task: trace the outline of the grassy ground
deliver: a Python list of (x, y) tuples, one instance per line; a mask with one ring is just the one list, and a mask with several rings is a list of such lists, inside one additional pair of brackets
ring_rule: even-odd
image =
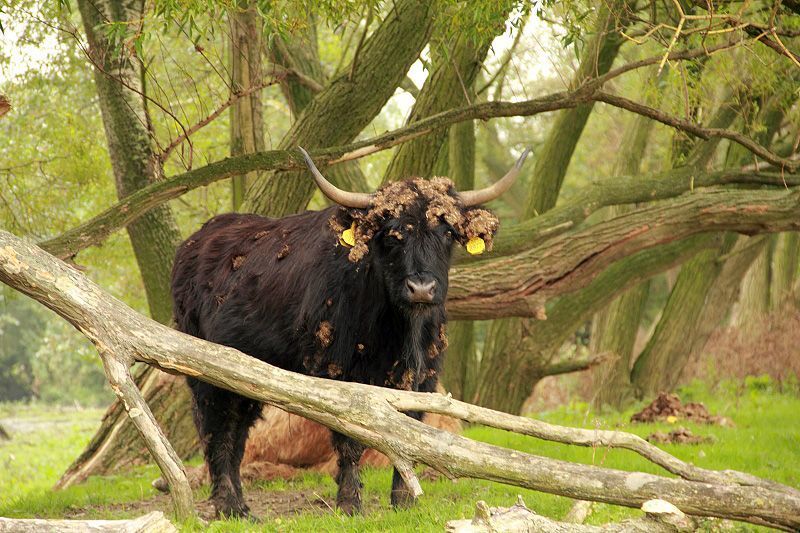
[[(0, 406), (0, 420), (13, 434), (12, 442), (0, 442), (0, 516), (23, 517), (119, 518), (139, 515), (153, 509), (168, 510), (168, 499), (155, 493), (149, 482), (159, 475), (154, 467), (144, 467), (115, 476), (92, 479), (82, 485), (55, 493), (49, 488), (87, 442), (99, 418), (101, 411), (9, 406)], [(441, 531), (446, 520), (472, 516), (476, 500), (484, 500), (491, 505), (509, 506), (520, 493), (530, 508), (553, 518), (563, 517), (572, 502), (564, 498), (482, 481), (422, 480), (425, 494), (414, 509), (395, 512), (389, 508), (388, 493), (391, 476), (390, 470), (369, 469), (364, 472), (365, 515), (349, 518), (326, 508), (335, 496), (335, 485), (329, 477), (310, 474), (294, 480), (259, 483), (246, 489), (251, 498), (257, 496), (268, 509), (282, 509), (279, 515), (262, 509), (263, 522), (260, 526), (234, 521), (212, 522), (211, 531), (248, 531), (259, 528), (266, 531), (348, 530), (361, 531), (412, 530)], [(664, 445), (665, 450), (705, 468), (732, 468), (800, 487), (800, 393), (777, 390), (769, 380), (751, 379), (742, 384), (725, 384), (711, 391), (699, 384), (680, 390), (683, 401), (703, 401), (712, 412), (732, 419), (736, 427), (702, 426), (680, 423), (696, 434), (713, 436), (714, 443), (698, 445)], [(468, 437), (545, 456), (621, 469), (663, 473), (631, 452), (568, 447), (487, 428), (473, 427), (464, 432)], [(669, 424), (631, 425), (628, 421), (635, 409), (619, 414), (595, 415), (584, 404), (574, 404), (539, 416), (548, 422), (594, 428), (618, 428), (645, 436), (657, 430), (666, 432), (674, 427)], [(601, 523), (636, 515), (638, 511), (597, 503), (588, 523)], [(195, 495), (200, 501), (208, 496), (206, 487)], [(750, 530), (755, 528), (736, 525), (733, 530)], [(200, 530), (197, 526), (184, 525), (184, 530)]]

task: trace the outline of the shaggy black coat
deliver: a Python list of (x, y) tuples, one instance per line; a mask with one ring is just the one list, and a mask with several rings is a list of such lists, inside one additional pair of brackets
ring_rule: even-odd
[[(310, 375), (410, 390), (434, 391), (446, 343), (444, 302), (446, 297), (451, 250), (458, 236), (447, 222), (433, 227), (427, 222), (424, 198), (398, 216), (385, 221), (369, 243), (369, 253), (358, 262), (348, 260), (348, 249), (333, 228), (350, 228), (353, 211), (338, 207), (276, 219), (247, 214), (228, 214), (215, 217), (182, 244), (177, 252), (172, 279), (175, 318), (179, 331), (231, 347), (278, 367)], [(261, 406), (256, 402), (189, 377), (194, 403), (193, 411), (212, 480), (212, 499), (218, 515), (246, 516), (250, 513), (242, 495), (239, 468), (249, 428), (257, 419)], [(334, 446), (339, 455), (337, 504), (347, 513), (360, 509), (360, 486), (357, 465), (364, 446), (339, 434), (333, 434)], [(408, 280), (436, 281), (431, 303), (409, 301)], [(396, 470), (392, 486), (392, 503), (398, 506), (411, 498)]]

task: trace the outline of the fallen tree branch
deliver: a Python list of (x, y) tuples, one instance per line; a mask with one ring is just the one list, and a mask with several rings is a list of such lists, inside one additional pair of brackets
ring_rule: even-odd
[(55, 533), (83, 533), (87, 532), (108, 533), (177, 533), (178, 529), (159, 511), (155, 511), (134, 519), (120, 520), (59, 520), (37, 519), (14, 519), (0, 517), (0, 533), (38, 533), (44, 531)]
[(450, 533), (491, 533), (502, 531), (541, 533), (674, 533), (696, 531), (694, 521), (668, 502), (655, 499), (646, 502), (641, 506), (646, 515), (642, 518), (626, 520), (622, 522), (596, 526), (585, 525), (568, 521), (559, 522), (538, 514), (528, 508), (520, 496), (516, 505), (509, 508), (491, 508), (483, 501), (477, 502), (474, 518), (465, 520), (452, 520), (447, 522), (445, 530)]
[(456, 400), (449, 396), (427, 394), (411, 392), (403, 392), (394, 398), (389, 392), (387, 401), (400, 411), (422, 411), (450, 416), (468, 422), (505, 430), (534, 437), (543, 440), (572, 445), (596, 448), (617, 448), (633, 451), (649, 461), (684, 479), (717, 484), (734, 484), (757, 487), (784, 492), (800, 498), (800, 491), (784, 485), (733, 470), (719, 471), (704, 469), (678, 459), (638, 436), (630, 433), (608, 430), (574, 428), (550, 424), (542, 421), (508, 414)]
[(281, 370), (227, 347), (213, 344), (175, 331), (142, 316), (107, 294), (82, 274), (37, 247), (0, 230), (0, 280), (32, 297), (69, 321), (97, 346), (101, 355), (114, 358), (117, 362), (142, 361), (166, 371), (199, 377), (208, 382), (308, 418), (354, 438), (394, 459), (401, 465), (422, 462), (452, 477), (477, 477), (575, 498), (638, 507), (645, 501), (658, 497), (667, 498), (685, 513), (734, 519), (789, 529), (800, 527), (800, 497), (787, 488), (781, 491), (759, 486), (726, 485), (667, 478), (639, 472), (627, 472), (555, 460), (484, 444), (434, 429), (401, 413), (391, 402), (418, 401), (418, 395), (360, 384), (320, 379)]

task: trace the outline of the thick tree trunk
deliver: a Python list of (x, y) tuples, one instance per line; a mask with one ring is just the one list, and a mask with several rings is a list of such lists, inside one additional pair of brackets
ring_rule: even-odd
[(743, 278), (742, 283), (741, 295), (737, 308), (735, 323), (736, 327), (744, 331), (748, 331), (754, 326), (760, 323), (767, 315), (771, 308), (771, 267), (773, 250), (772, 246), (766, 246), (761, 252)]
[[(447, 110), (474, 103), (473, 86), (494, 35), (483, 36), (481, 42), (475, 43), (473, 37), (459, 34), (450, 38), (453, 42), (446, 42), (441, 38), (431, 39), (432, 69), (413, 106), (407, 124), (411, 124), (419, 120)], [(448, 133), (448, 129), (440, 129), (425, 136), (400, 145), (394, 155), (384, 177), (384, 181), (403, 179), (412, 176), (430, 177)], [(448, 34), (442, 27), (441, 34)]]
[[(138, 58), (117, 56), (106, 39), (101, 24), (111, 21), (139, 21), (143, 15), (143, 2), (124, 4), (115, 0), (92, 2), (81, 0), (79, 5), (95, 66), (95, 80), (119, 197), (123, 198), (161, 178), (161, 167), (152, 149), (150, 123), (143, 94), (142, 69)], [(146, 291), (151, 317), (166, 325), (172, 321), (172, 302), (169, 286), (170, 274), (175, 248), (181, 238), (168, 205), (160, 205), (127, 226)], [(105, 414), (102, 425), (86, 449), (70, 467), (58, 484), (63, 487), (94, 473), (106, 473), (121, 467), (147, 460), (148, 456), (144, 443), (119, 402), (115, 401)], [(185, 416), (187, 393), (173, 384), (174, 378), (143, 365), (137, 372), (138, 386), (146, 391), (148, 401), (153, 408), (159, 410), (159, 421), (170, 434), (188, 436), (175, 439), (177, 449), (184, 455), (193, 452), (197, 446), (194, 432), (189, 433), (185, 430), (191, 426), (191, 417)], [(159, 394), (165, 388), (169, 390), (167, 394)]]
[(596, 354), (611, 354), (612, 360), (596, 369), (593, 375), (594, 396), (592, 401), (597, 409), (607, 406), (618, 410), (634, 398), (634, 389), (630, 380), (630, 373), (634, 358), (634, 348), (644, 308), (648, 297), (650, 284), (649, 280), (624, 293), (593, 319), (590, 346), (590, 352)]
[[(631, 372), (635, 361), (633, 348), (639, 324), (639, 320), (646, 298), (646, 294), (632, 294), (627, 303), (630, 307), (618, 310), (621, 323), (605, 325), (610, 328), (608, 345), (602, 338), (595, 339), (593, 330), (593, 350), (607, 350), (620, 356), (613, 367), (603, 374), (596, 377), (606, 381), (597, 391), (594, 402), (597, 407), (607, 404), (619, 410), (636, 396), (636, 386), (632, 383)], [(687, 164), (696, 168), (704, 168), (712, 158), (719, 145), (717, 139), (696, 144), (690, 153), (673, 153), (673, 161), (686, 160)], [(711, 121), (712, 127), (727, 128), (736, 117), (736, 109), (724, 104)], [(681, 146), (688, 150), (690, 145), (686, 142), (673, 143), (673, 148)], [(644, 139), (631, 139), (634, 144), (644, 143)], [(720, 247), (706, 252), (708, 254), (719, 253)], [(598, 326), (606, 322), (606, 317), (599, 317)], [(638, 168), (627, 168), (632, 173), (637, 173)], [(637, 121), (647, 120), (638, 116)], [(691, 264), (687, 264), (683, 268), (691, 268)], [(614, 351), (618, 349), (625, 350), (621, 353)], [(628, 164), (635, 163), (629, 159)], [(643, 150), (643, 146), (638, 150)]]
[(772, 260), (772, 272), (771, 299), (774, 304), (775, 308), (779, 308), (782, 304), (791, 298), (800, 273), (800, 233), (783, 233), (774, 237), (775, 242)]
[[(553, 328), (553, 333), (544, 335), (550, 338), (559, 337), (564, 328), (548, 319), (548, 326), (534, 325), (530, 319), (513, 318), (495, 321), (490, 325), (481, 361), (481, 382), (477, 384), (476, 398), (481, 405), (511, 412), (518, 412), (535, 383), (533, 375), (519, 372), (520, 368), (532, 366), (528, 359), (535, 356), (526, 350), (525, 342), (532, 328), (543, 329)], [(532, 218), (554, 207), (570, 161), (594, 104), (584, 104), (571, 109), (559, 112), (542, 147), (536, 154), (536, 162), (524, 218)], [(574, 86), (588, 78), (608, 72), (620, 48), (622, 39), (616, 30), (617, 16), (615, 12), (624, 6), (625, 2), (613, 2), (610, 8), (602, 7), (599, 12), (593, 39), (586, 47), (573, 82)], [(494, 372), (498, 369), (505, 369), (507, 381), (500, 387)]]
[[(632, 396), (633, 388), (630, 382), (630, 371), (633, 361), (633, 352), (641, 318), (649, 291), (649, 280), (626, 292), (609, 304), (607, 308), (593, 317), (590, 341), (590, 352), (596, 354), (611, 354), (611, 360), (595, 369), (593, 374), (594, 388), (594, 403), (597, 408), (607, 404), (617, 409)], [(653, 125), (653, 121), (640, 116), (634, 118), (632, 127), (626, 129), (613, 171), (613, 175), (638, 175)], [(610, 208), (611, 215), (624, 212), (625, 206)]]
[[(378, 113), (405, 77), (408, 69), (429, 40), (434, 5), (420, 0), (400, 0), (392, 6), (383, 22), (365, 42), (354, 61), (356, 65), (334, 79), (306, 108), (281, 143), (281, 148), (293, 148), (300, 145), (308, 149), (343, 144), (351, 141)], [(307, 172), (279, 172), (261, 179), (251, 190), (245, 204), (245, 210), (269, 216), (282, 216), (296, 212), (304, 208), (314, 191), (313, 180), (308, 178)]]
[[(249, 90), (263, 81), (262, 54), (261, 46), (262, 24), (261, 17), (249, 0), (241, 0), (228, 12), (229, 24), (229, 60), (231, 76), (231, 90), (235, 94)], [(263, 107), (261, 93), (257, 90), (244, 97), (237, 99), (230, 109), (230, 131), (231, 155), (236, 156), (261, 152), (265, 149), (264, 140)], [(247, 174), (234, 176), (231, 183), (232, 189), (232, 207), (235, 212), (241, 207), (247, 190), (258, 178), (259, 172), (252, 172)]]
[[(328, 81), (318, 51), (316, 23), (314, 17), (310, 15), (306, 26), (297, 30), (290, 39), (276, 37), (270, 51), (274, 63), (317, 82), (322, 86)], [(283, 79), (280, 86), (295, 121), (301, 116), (303, 112), (311, 103), (319, 91), (314, 90), (296, 76), (290, 75)], [(367, 181), (356, 161), (334, 166), (325, 173), (332, 182), (347, 190), (367, 192)]]
[[(118, 195), (121, 199), (162, 178), (162, 169), (152, 149), (150, 122), (144, 97), (143, 73), (139, 57), (116, 54), (114, 45), (108, 42), (101, 24), (117, 21), (135, 23), (143, 18), (144, 1), (101, 0), (97, 1), (79, 0), (79, 6), (94, 65), (95, 81)], [(156, 320), (166, 324), (173, 318), (169, 282), (175, 247), (180, 238), (170, 207), (163, 205), (153, 209), (131, 224), (127, 228), (142, 277), (151, 316)]]
[[(639, 397), (648, 397), (663, 391), (670, 391), (676, 386), (684, 368), (691, 358), (704, 347), (712, 331), (726, 318), (728, 311), (739, 296), (738, 282), (765, 249), (768, 240), (759, 238), (754, 241), (728, 235), (719, 253), (721, 257), (712, 251), (703, 252), (683, 266), (653, 334), (631, 372), (631, 380)], [(759, 141), (768, 144), (783, 119), (783, 112), (777, 112), (773, 102), (760, 113), (766, 129), (758, 135)], [(712, 159), (717, 143), (712, 140), (698, 146), (689, 157), (690, 163), (703, 165)], [(737, 115), (733, 107), (724, 105), (712, 122), (718, 127), (727, 127)], [(740, 165), (746, 160), (745, 151), (732, 147), (727, 152), (726, 166), (732, 167)], [(769, 296), (769, 284), (761, 288)]]

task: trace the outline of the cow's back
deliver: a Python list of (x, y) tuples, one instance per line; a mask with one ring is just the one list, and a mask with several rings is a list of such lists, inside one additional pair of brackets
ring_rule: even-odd
[(272, 219), (250, 214), (224, 214), (211, 219), (178, 248), (172, 275), (172, 290), (176, 326), (180, 331), (217, 343), (227, 345), (281, 367), (298, 371), (303, 353), (311, 350), (298, 328), (302, 319), (302, 305), (326, 284), (326, 265), (335, 262), (336, 256), (345, 253), (338, 248), (327, 223), (333, 211), (308, 212), (280, 219)]

